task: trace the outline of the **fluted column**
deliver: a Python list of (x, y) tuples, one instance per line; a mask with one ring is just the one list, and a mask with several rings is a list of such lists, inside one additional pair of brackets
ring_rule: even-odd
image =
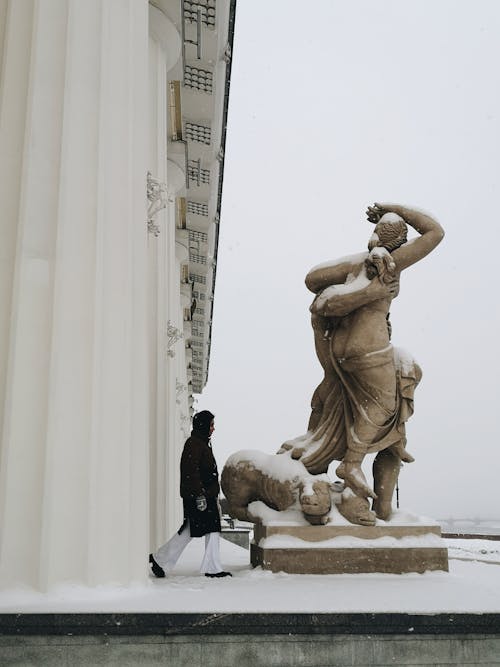
[[(184, 435), (180, 430), (177, 415), (177, 391), (176, 386), (178, 375), (176, 365), (180, 363), (185, 370), (186, 365), (185, 352), (185, 342), (182, 337), (173, 347), (170, 351), (176, 356), (167, 356), (167, 400), (165, 405), (166, 441), (167, 458), (166, 463), (166, 486), (163, 497), (166, 509), (166, 521), (164, 530), (167, 536), (177, 529), (182, 519), (183, 511), (181, 499), (179, 494), (180, 480), (180, 458), (185, 439)], [(175, 246), (176, 223), (175, 218), (175, 197), (185, 181), (185, 173), (169, 160), (167, 166), (167, 181), (170, 195), (169, 208), (170, 223), (168, 231), (167, 258), (166, 266), (168, 290), (166, 294), (168, 307), (167, 314), (168, 319), (181, 333), (183, 330), (183, 315), (180, 303), (180, 277), (176, 261)]]
[(0, 223), (2, 227), (1, 285), (0, 404), (2, 423), (0, 505), (0, 583), (4, 586), (20, 582), (43, 588), (68, 579), (93, 584), (111, 582), (125, 583), (145, 577), (144, 557), (148, 548), (149, 514), (147, 332), (147, 239), (145, 190), (147, 131), (147, 1), (141, 0), (12, 0), (7, 3), (0, 124)]
[(167, 72), (178, 60), (181, 50), (180, 36), (170, 19), (156, 7), (149, 6), (149, 147), (148, 168), (157, 180), (165, 186), (164, 207), (155, 218), (156, 230), (149, 237), (149, 251), (150, 383), (150, 452), (151, 486), (150, 492), (151, 514), (150, 520), (151, 530), (150, 541), (152, 550), (164, 542), (171, 532), (177, 528), (180, 521), (179, 511), (172, 514), (171, 495), (175, 497), (175, 503), (178, 507), (179, 485), (172, 482), (179, 465), (179, 460), (172, 461), (173, 441), (176, 435), (175, 426), (175, 375), (168, 352), (168, 324), (176, 321), (172, 311), (180, 300), (173, 287), (173, 256), (175, 252), (175, 195), (184, 178), (169, 169), (167, 158), (168, 88)]

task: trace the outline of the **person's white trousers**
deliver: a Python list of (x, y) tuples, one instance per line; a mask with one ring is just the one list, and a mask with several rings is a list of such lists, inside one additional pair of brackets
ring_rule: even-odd
[[(189, 521), (188, 521), (180, 534), (176, 533), (162, 546), (158, 550), (154, 555), (155, 561), (162, 567), (166, 574), (170, 573), (173, 569), (183, 551), (191, 540)], [(214, 532), (205, 535), (205, 553), (200, 568), (201, 573), (215, 574), (222, 571), (222, 566), (220, 560), (220, 553), (219, 532)]]

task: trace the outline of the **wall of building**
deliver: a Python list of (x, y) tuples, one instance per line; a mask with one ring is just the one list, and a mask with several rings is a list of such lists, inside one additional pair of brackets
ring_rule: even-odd
[[(0, 637), (0, 651), (3, 665), (35, 664), (40, 667), (44, 665), (101, 665), (125, 667), (141, 664), (199, 667), (268, 667), (290, 665), (309, 667), (332, 665), (339, 667), (385, 667), (392, 665), (411, 667), (426, 665), (427, 667), (497, 665), (500, 646), (498, 632), (490, 634), (397, 634), (388, 632), (384, 634), (335, 634), (297, 633), (293, 616), (283, 614), (284, 623), (288, 626), (285, 634), (209, 634), (170, 636), (165, 634), (108, 636), (93, 635), (77, 636), (47, 636), (5, 635)], [(182, 614), (177, 621), (182, 624)]]
[[(0, 0), (0, 237), (0, 587), (21, 583), (43, 590), (62, 581), (127, 583), (147, 578), (147, 553), (175, 529), (182, 515), (178, 491), (178, 462), (188, 429), (192, 403), (190, 310), (193, 286), (181, 297), (190, 268), (189, 249), (179, 244), (179, 198), (187, 194), (185, 164), (175, 156), (169, 131), (169, 73), (183, 71), (185, 50), (181, 43), (183, 3), (167, 0), (151, 5), (145, 0)], [(203, 389), (206, 374), (195, 389)]]

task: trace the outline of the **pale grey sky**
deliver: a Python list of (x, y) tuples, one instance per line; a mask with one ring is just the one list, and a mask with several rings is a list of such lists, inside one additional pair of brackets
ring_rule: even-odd
[(392, 305), (393, 343), (411, 352), (425, 372), (415, 397), (415, 414), (407, 425), (408, 448), (417, 461), (403, 468), (400, 479), (402, 506), (430, 516), (500, 517), (498, 390), (499, 373), (498, 242), (498, 197), (500, 193), (500, 3), (492, 0), (318, 0), (308, 3), (291, 0), (238, 0), (209, 383), (195, 406), (216, 413), (214, 448), (220, 469), (231, 452), (251, 448), (274, 453), (283, 441), (306, 431), (311, 395), (322, 375), (315, 355), (308, 310), (312, 297), (303, 284), (305, 274), (316, 263), (364, 250), (372, 228), (363, 215), (367, 205), (375, 201), (412, 204), (433, 214), (447, 230), (444, 242), (429, 256), (402, 275), (400, 296)]

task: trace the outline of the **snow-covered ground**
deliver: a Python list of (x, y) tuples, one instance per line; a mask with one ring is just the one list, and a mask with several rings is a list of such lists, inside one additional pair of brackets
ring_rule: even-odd
[(441, 526), (443, 532), (450, 533), (472, 534), (479, 535), (500, 535), (500, 520), (463, 519), (443, 519), (438, 521)]
[(249, 552), (226, 541), (220, 541), (224, 567), (233, 572), (233, 578), (211, 579), (198, 575), (198, 567), (202, 557), (203, 539), (190, 542), (172, 576), (164, 579), (151, 578), (147, 585), (139, 585), (128, 588), (110, 587), (89, 588), (67, 585), (43, 595), (28, 589), (16, 589), (0, 592), (0, 612), (163, 612), (167, 613), (198, 612), (304, 612), (308, 613), (347, 612), (407, 612), (422, 613), (445, 612), (500, 612), (500, 542), (483, 540), (446, 540), (450, 558), (450, 573), (430, 572), (423, 574), (304, 575), (276, 574), (249, 566)]

